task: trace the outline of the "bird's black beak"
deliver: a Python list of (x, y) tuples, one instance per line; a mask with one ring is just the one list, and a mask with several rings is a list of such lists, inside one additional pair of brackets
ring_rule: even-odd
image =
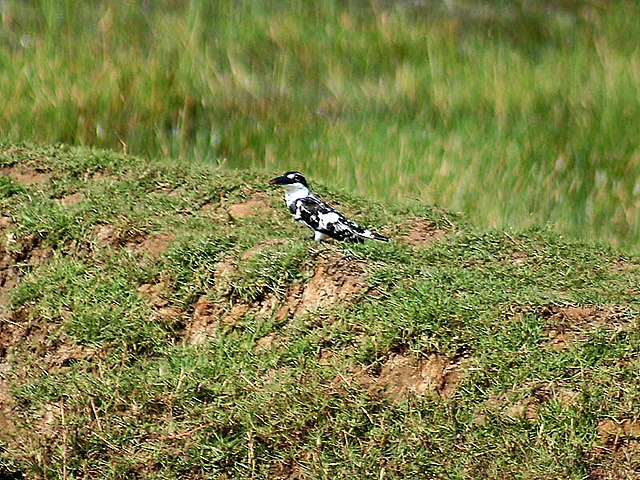
[(286, 183), (288, 183), (288, 178), (283, 176), (279, 176), (271, 179), (267, 182), (271, 185), (282, 185)]

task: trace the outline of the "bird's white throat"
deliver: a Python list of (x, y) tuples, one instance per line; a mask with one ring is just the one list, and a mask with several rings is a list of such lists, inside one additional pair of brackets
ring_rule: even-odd
[(285, 201), (288, 206), (295, 202), (297, 200), (309, 196), (311, 192), (310, 192), (309, 188), (300, 183), (294, 183), (292, 184), (288, 184), (282, 185), (285, 191)]

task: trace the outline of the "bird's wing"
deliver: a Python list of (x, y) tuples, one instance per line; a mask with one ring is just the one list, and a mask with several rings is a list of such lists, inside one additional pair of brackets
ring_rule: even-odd
[(343, 216), (341, 213), (331, 207), (326, 203), (314, 196), (309, 196), (297, 200), (295, 206), (294, 219), (304, 224), (315, 231), (323, 233), (331, 237), (339, 240), (362, 241), (362, 237), (366, 237), (366, 231), (357, 224)]

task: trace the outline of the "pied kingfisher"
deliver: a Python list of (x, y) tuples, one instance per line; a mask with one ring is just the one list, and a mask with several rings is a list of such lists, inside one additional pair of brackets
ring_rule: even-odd
[(300, 172), (291, 171), (270, 180), (270, 184), (283, 186), (285, 193), (285, 200), (294, 220), (314, 231), (314, 241), (318, 242), (330, 238), (352, 242), (362, 243), (366, 239), (371, 239), (388, 242), (388, 238), (361, 227), (345, 217), (339, 212), (313, 194), (310, 189), (304, 176)]

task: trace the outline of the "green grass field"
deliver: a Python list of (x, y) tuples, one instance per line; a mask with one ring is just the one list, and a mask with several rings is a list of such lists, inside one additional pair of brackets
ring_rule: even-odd
[(567, 234), (635, 249), (638, 240), (640, 95), (639, 8), (635, 1), (498, 1), (462, 0), (454, 2), (322, 1), (110, 2), (94, 2), (4, 0), (0, 5), (0, 96), (5, 100), (0, 115), (0, 134), (8, 141), (31, 140), (103, 147), (150, 157), (257, 168), (272, 173), (298, 168), (315, 179), (386, 202), (412, 198), (467, 214), (480, 225), (520, 227), (550, 222)]
[(474, 227), (466, 218), (416, 202), (383, 204), (320, 184), (319, 190), (337, 202), (343, 212), (395, 239), (389, 243), (313, 245), (307, 231), (290, 220), (279, 191), (268, 188), (264, 172), (219, 170), (210, 165), (140, 158), (84, 148), (1, 145), (0, 150), (0, 448), (0, 478), (59, 479), (406, 479), (627, 479), (636, 477), (640, 463), (639, 309), (640, 259), (602, 246), (567, 240), (542, 227), (506, 231)]

